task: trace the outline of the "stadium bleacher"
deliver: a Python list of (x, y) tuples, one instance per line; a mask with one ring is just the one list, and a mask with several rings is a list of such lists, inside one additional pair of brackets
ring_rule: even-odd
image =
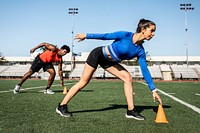
[(198, 79), (198, 77), (197, 73), (195, 73), (194, 69), (192, 67), (182, 66), (171, 65), (170, 67), (171, 67), (173, 75), (175, 79)]
[[(0, 77), (17, 78), (21, 77), (29, 70), (30, 66), (31, 65), (13, 65), (11, 66), (0, 66)], [(35, 77), (36, 75), (37, 74), (33, 74), (32, 77)]]
[(152, 78), (157, 79), (163, 79), (160, 67), (158, 66), (148, 66), (148, 68), (151, 74)]
[(75, 70), (74, 68), (73, 70), (69, 76), (69, 77), (74, 78), (80, 78), (82, 74), (84, 68), (84, 64), (76, 64), (75, 66)]
[[(200, 78), (200, 66), (188, 66), (168, 65), (155, 65), (151, 66), (148, 66), (148, 68), (151, 74), (153, 79), (158, 79), (162, 80), (163, 78), (165, 81), (165, 74), (166, 72), (170, 73), (168, 75), (168, 78), (170, 74), (172, 77), (166, 79), (184, 79), (199, 80)], [(0, 77), (3, 78), (17, 78), (21, 77), (29, 70), (30, 66), (31, 65), (13, 65), (11, 66), (0, 66)], [(128, 66), (123, 64), (123, 67), (129, 71), (133, 78), (140, 79), (142, 79), (143, 78), (141, 70), (139, 66)], [(116, 77), (109, 73), (99, 66), (93, 75), (93, 78), (104, 78), (104, 76), (107, 78), (116, 78)], [(69, 76), (71, 78), (79, 78), (83, 75), (82, 74), (84, 68), (84, 64), (76, 64), (76, 66)], [(32, 77), (38, 77), (42, 79), (48, 79), (49, 75), (49, 73), (47, 72), (43, 72), (42, 68), (38, 73), (33, 74)], [(56, 71), (56, 79), (60, 79), (59, 78), (58, 71), (57, 73), (58, 66), (54, 66)], [(62, 67), (68, 70), (69, 68), (69, 66)]]
[[(200, 78), (200, 61), (199, 63), (200, 57), (198, 56), (190, 56), (190, 58), (189, 65), (187, 66), (185, 61), (185, 57), (183, 56), (179, 56), (171, 57), (173, 56), (165, 57), (160, 57), (154, 56), (156, 57), (151, 57), (152, 65), (148, 66), (148, 67), (153, 79), (166, 80), (177, 80), (181, 79), (190, 80), (199, 80)], [(4, 63), (6, 64), (0, 65), (0, 78), (19, 78), (23, 76), (29, 69), (32, 61), (33, 61), (33, 57), (17, 57), (19, 58), (13, 57), (6, 57), (7, 62)], [(85, 60), (86, 60), (89, 53), (85, 52), (87, 53), (81, 53), (81, 56), (76, 56), (75, 63), (75, 67), (71, 72), (71, 60), (70, 54), (64, 58), (63, 59), (64, 62), (63, 67), (64, 73), (64, 77), (71, 78), (81, 78), (84, 67)], [(143, 79), (142, 73), (140, 67), (141, 66), (135, 65), (129, 66), (124, 64), (120, 64), (128, 71), (129, 71), (133, 78), (138, 79)], [(97, 69), (93, 74), (93, 78), (116, 78), (116, 77), (106, 71), (104, 71), (99, 65)], [(38, 77), (42, 79), (46, 79), (49, 77), (49, 73), (42, 70), (35, 74), (31, 76), (34, 77)], [(54, 78), (58, 79), (59, 78), (58, 71), (57, 73), (58, 66), (54, 65), (56, 73), (56, 77)], [(19, 65), (22, 64), (24, 65)]]
[[(162, 80), (163, 78), (165, 81), (165, 73), (167, 72), (169, 73), (168, 76), (171, 75), (173, 80), (174, 79), (189, 79), (196, 80), (200, 79), (200, 66), (192, 66), (186, 67), (188, 66), (169, 65), (155, 65), (151, 66), (148, 66), (148, 68), (150, 72), (153, 79), (158, 79)], [(22, 77), (29, 69), (30, 67), (30, 65), (14, 65), (10, 66), (0, 66), (0, 77), (16, 78)], [(143, 78), (141, 70), (139, 66), (128, 66), (123, 64), (122, 66), (129, 71), (133, 78), (140, 79), (142, 79)], [(117, 78), (99, 66), (93, 75), (93, 78), (104, 78), (104, 76), (107, 78)], [(71, 78), (79, 78), (83, 75), (82, 74), (84, 68), (84, 64), (76, 64), (76, 66), (69, 76)], [(48, 79), (49, 75), (49, 73), (47, 72), (43, 72), (42, 68), (38, 73), (33, 74), (32, 77), (38, 77), (42, 79)], [(56, 79), (59, 79), (59, 76), (57, 71), (58, 67), (59, 66), (54, 66), (56, 71)], [(69, 68), (69, 66), (62, 67), (68, 70)], [(167, 79), (171, 79), (171, 78), (167, 78)]]
[[(3, 78), (20, 78), (24, 76), (24, 75), (29, 69), (31, 65), (30, 64), (28, 65), (16, 65), (4, 66), (0, 66), (0, 77)], [(42, 69), (37, 73), (35, 73), (30, 77), (34, 78), (32, 77), (44, 79), (48, 79), (49, 75), (49, 73), (48, 72), (44, 72)], [(58, 79), (59, 77), (57, 70), (58, 70), (58, 66), (54, 66), (56, 73), (55, 79)], [(66, 66), (64, 66), (64, 69), (68, 69), (68, 67)]]

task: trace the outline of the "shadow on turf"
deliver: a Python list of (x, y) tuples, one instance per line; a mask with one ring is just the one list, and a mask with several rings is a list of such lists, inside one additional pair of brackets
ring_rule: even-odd
[[(100, 109), (96, 109), (86, 110), (74, 111), (71, 113), (75, 113), (90, 112), (94, 112), (105, 111), (117, 109), (121, 109), (122, 108), (127, 109), (127, 105), (121, 105), (111, 104), (110, 107), (108, 107)], [(152, 109), (156, 114), (158, 110), (158, 106), (135, 106), (135, 109), (140, 113), (145, 110), (147, 110)], [(167, 105), (163, 105), (163, 108), (171, 108), (171, 106)]]

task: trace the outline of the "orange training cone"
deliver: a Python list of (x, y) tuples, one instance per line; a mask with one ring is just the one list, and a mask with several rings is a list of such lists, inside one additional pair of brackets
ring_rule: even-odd
[(63, 94), (67, 94), (67, 87), (64, 87), (63, 92)]
[(158, 123), (168, 123), (167, 118), (166, 118), (164, 110), (161, 104), (159, 104), (158, 110), (155, 122)]

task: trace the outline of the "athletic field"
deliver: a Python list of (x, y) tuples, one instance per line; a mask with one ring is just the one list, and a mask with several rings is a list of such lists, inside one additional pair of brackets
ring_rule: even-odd
[[(152, 95), (147, 86), (141, 82), (133, 82), (135, 95), (135, 107), (140, 113), (146, 117), (146, 121), (140, 121), (125, 118), (126, 109), (127, 107), (125, 97), (123, 91), (123, 83), (117, 80), (113, 81), (92, 80), (89, 84), (74, 97), (68, 106), (70, 111), (73, 113), (73, 117), (67, 118), (62, 117), (55, 112), (55, 109), (64, 96), (62, 93), (63, 89), (59, 84), (59, 81), (55, 81), (52, 88), (56, 93), (53, 95), (47, 95), (42, 92), (46, 85), (47, 80), (29, 80), (23, 85), (23, 89), (20, 94), (13, 94), (12, 90), (18, 81), (16, 80), (0, 80), (0, 133), (69, 133), (137, 133), (199, 133), (200, 131), (199, 127), (200, 123), (200, 82), (159, 82), (155, 83), (159, 91), (159, 93), (163, 101), (163, 107), (167, 118), (169, 122), (168, 124), (156, 124), (155, 121), (158, 104), (157, 102), (153, 102)], [(69, 88), (78, 81), (65, 81), (65, 85)]]

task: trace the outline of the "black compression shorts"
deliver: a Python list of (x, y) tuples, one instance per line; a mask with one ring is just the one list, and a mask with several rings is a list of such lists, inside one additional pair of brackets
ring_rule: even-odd
[(47, 71), (49, 69), (54, 69), (53, 64), (51, 63), (45, 63), (40, 59), (39, 55), (38, 55), (33, 62), (31, 68), (30, 69), (34, 72), (38, 72), (42, 67), (43, 69), (43, 71)]
[(102, 51), (102, 47), (98, 47), (94, 49), (90, 52), (90, 53), (86, 61), (86, 63), (96, 69), (97, 69), (98, 64), (99, 65), (104, 69), (106, 69), (119, 63), (112, 61), (111, 61), (105, 58)]

